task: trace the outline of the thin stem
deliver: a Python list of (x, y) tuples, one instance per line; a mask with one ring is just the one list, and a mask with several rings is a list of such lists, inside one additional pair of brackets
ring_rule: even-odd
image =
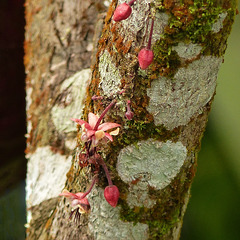
[(103, 168), (108, 181), (108, 185), (110, 186), (113, 185), (110, 175), (110, 174), (106, 165), (102, 158), (98, 158), (98, 161), (99, 163)]
[(94, 128), (94, 131), (97, 131), (98, 127), (99, 126), (101, 121), (105, 115), (110, 109), (111, 108), (116, 104), (116, 100), (113, 100), (106, 108), (102, 113), (99, 118)]
[(149, 39), (147, 47), (148, 50), (152, 49), (151, 48), (151, 44), (153, 31), (154, 21), (154, 19), (152, 19), (152, 22), (150, 32)]
[(129, 99), (127, 102), (127, 111), (129, 111), (130, 113), (131, 109), (130, 106), (131, 102)]
[(80, 200), (86, 197), (91, 191), (93, 187), (96, 182), (97, 176), (95, 176), (92, 182), (90, 188), (78, 199)]
[(130, 6), (134, 5), (132, 4), (137, 0), (132, 0), (127, 4)]

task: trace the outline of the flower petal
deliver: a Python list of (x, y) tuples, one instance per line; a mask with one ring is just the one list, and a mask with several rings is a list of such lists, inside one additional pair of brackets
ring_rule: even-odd
[(93, 130), (99, 118), (98, 116), (93, 113), (90, 112), (88, 115), (88, 119), (89, 125), (90, 125)]
[(77, 195), (72, 193), (65, 189), (62, 191), (63, 192), (59, 194), (59, 196), (63, 196), (69, 198), (76, 198), (77, 196)]
[(80, 193), (76, 193), (77, 198), (78, 196), (79, 202), (80, 204), (84, 204), (89, 205), (88, 199), (85, 197), (82, 199), (81, 200), (81, 196), (85, 194), (86, 193), (78, 192)]
[(107, 130), (117, 127), (120, 127), (121, 125), (116, 123), (106, 122), (107, 123), (102, 123), (104, 124), (99, 125), (98, 130), (108, 131)]
[(105, 138), (105, 134), (103, 130), (99, 130), (95, 132), (95, 136), (96, 140), (99, 140), (103, 138), (104, 136)]
[(90, 204), (79, 204), (79, 210), (81, 214), (88, 213), (90, 210)]
[(85, 121), (80, 119), (72, 118), (71, 119), (71, 120), (81, 125), (81, 127), (84, 123), (86, 129), (92, 129), (90, 125)]
[(108, 133), (105, 133), (105, 135), (110, 141), (114, 141), (113, 140), (112, 136)]
[(96, 131), (92, 130), (87, 130), (87, 136), (89, 140), (93, 135), (94, 135)]
[(115, 136), (119, 134), (119, 132), (120, 128), (118, 128), (114, 130), (109, 133), (110, 135)]

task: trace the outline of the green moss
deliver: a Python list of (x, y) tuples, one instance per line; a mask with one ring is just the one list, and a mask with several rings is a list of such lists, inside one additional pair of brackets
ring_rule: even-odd
[(135, 225), (139, 222), (147, 224), (149, 227), (149, 239), (162, 239), (163, 236), (169, 233), (170, 230), (175, 226), (176, 222), (180, 221), (180, 208), (179, 206), (171, 209), (169, 214), (166, 214), (167, 217), (163, 217), (163, 213), (165, 210), (160, 202), (159, 202), (154, 206), (155, 207), (150, 209), (142, 207), (138, 207), (130, 208), (129, 207), (125, 201), (121, 200), (120, 201), (121, 209), (120, 214), (120, 218), (122, 221), (133, 222)]
[(220, 7), (215, 7), (211, 4), (204, 4), (202, 5), (196, 4), (188, 6), (184, 5), (179, 7), (179, 9), (173, 11), (170, 20), (169, 27), (173, 33), (170, 37), (174, 40), (180, 41), (185, 40), (183, 41), (189, 40), (194, 43), (204, 43), (210, 31), (211, 31), (212, 25), (217, 19), (220, 13), (225, 10)]
[(173, 44), (174, 46), (174, 41), (173, 41), (169, 38), (164, 37), (157, 41), (153, 47), (154, 55), (154, 63), (151, 69), (152, 71), (156, 73), (157, 72), (162, 75), (164, 76), (173, 77), (179, 67), (180, 67), (181, 63), (178, 55), (175, 50), (174, 52), (172, 49)]
[[(235, 14), (235, 1), (223, 1), (225, 2), (208, 0), (204, 1), (200, 0), (196, 1), (184, 0), (178, 2), (170, 0), (164, 0), (160, 1), (156, 1), (155, 6), (159, 11), (168, 13), (170, 15), (168, 24), (160, 40), (156, 42), (153, 48), (155, 60), (151, 67), (152, 73), (157, 73), (172, 78), (178, 69), (182, 65), (178, 55), (175, 51), (172, 51), (172, 47), (177, 45), (179, 42), (192, 43), (202, 46), (202, 54), (205, 55), (221, 56), (225, 53), (227, 37), (230, 33)], [(219, 32), (215, 33), (212, 31), (212, 27), (219, 17), (220, 13), (227, 12), (227, 16), (223, 23), (223, 27)]]

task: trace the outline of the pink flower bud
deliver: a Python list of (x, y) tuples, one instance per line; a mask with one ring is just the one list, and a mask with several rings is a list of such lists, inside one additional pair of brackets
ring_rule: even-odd
[(117, 205), (117, 204), (119, 197), (119, 191), (117, 187), (118, 186), (112, 185), (108, 186), (107, 186), (104, 191), (104, 196), (106, 200), (112, 207), (116, 207)]
[(127, 111), (125, 114), (125, 115), (128, 120), (132, 120), (132, 119), (134, 115), (135, 114), (131, 111)]
[(145, 48), (141, 50), (140, 51), (138, 55), (138, 59), (139, 63), (141, 69), (146, 69), (152, 62), (154, 58), (154, 55), (152, 50)]
[(130, 105), (131, 103), (129, 99), (127, 102), (127, 113), (126, 111), (125, 115), (128, 120), (132, 120), (132, 119), (134, 115), (134, 114), (131, 110)]
[(132, 11), (132, 9), (130, 5), (126, 3), (123, 3), (119, 5), (116, 9), (113, 16), (113, 20), (115, 21), (119, 21), (127, 19), (130, 15)]

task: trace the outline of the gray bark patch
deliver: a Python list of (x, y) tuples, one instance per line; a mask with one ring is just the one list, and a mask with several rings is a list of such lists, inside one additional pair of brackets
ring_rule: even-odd
[(121, 76), (118, 69), (114, 64), (112, 60), (111, 56), (107, 50), (106, 49), (100, 57), (99, 62), (99, 68), (100, 76), (101, 82), (100, 80), (100, 85), (103, 91), (103, 94), (107, 96), (111, 96), (117, 94), (118, 91), (120, 91), (121, 80)]
[(178, 45), (173, 47), (172, 49), (176, 51), (181, 58), (186, 59), (191, 59), (197, 56), (201, 52), (202, 46), (198, 45), (199, 44), (188, 43), (180, 42)]
[(91, 211), (89, 217), (89, 224), (88, 224), (90, 231), (94, 235), (94, 239), (99, 240), (121, 240), (125, 239), (130, 240), (143, 240), (148, 239), (148, 225), (140, 223), (134, 224), (131, 222), (124, 222), (120, 220), (120, 207), (114, 208), (107, 203), (104, 197), (102, 188), (94, 188), (88, 197), (91, 207)]
[(66, 174), (69, 170), (71, 166), (71, 156), (68, 157), (51, 151), (50, 147), (46, 146), (47, 147), (40, 147), (33, 153), (26, 156), (29, 158), (28, 163), (27, 175), (26, 188), (26, 195), (27, 207), (29, 208), (28, 215), (28, 223), (31, 218), (31, 212), (30, 207), (31, 207), (51, 198), (57, 197), (61, 192), (65, 185), (67, 179)]
[(221, 13), (220, 13), (218, 18), (214, 24), (212, 26), (212, 31), (215, 33), (219, 32), (223, 27), (223, 22), (225, 19), (227, 15), (227, 12), (223, 12)]
[(187, 154), (187, 150), (185, 146), (180, 142), (175, 143), (168, 141), (165, 143), (157, 141), (152, 139), (149, 139), (145, 141), (139, 141), (137, 145), (130, 145), (123, 149), (121, 151), (118, 157), (117, 166), (117, 170), (119, 175), (123, 181), (130, 184), (133, 180), (138, 179), (138, 180), (148, 182), (149, 185), (159, 190), (167, 186), (175, 176), (179, 173), (180, 169), (184, 162), (186, 158)]
[[(154, 1), (150, 0), (143, 0), (141, 1), (136, 1), (132, 6), (132, 12), (131, 14), (127, 19), (120, 22), (121, 26), (121, 35), (126, 37), (125, 38), (125, 42), (127, 40), (133, 40), (133, 46), (135, 45), (136, 37), (139, 33), (144, 40), (145, 37), (145, 41), (141, 44), (146, 45), (147, 45), (148, 38), (151, 25), (151, 16), (150, 3)], [(155, 42), (160, 39), (160, 35), (164, 32), (164, 29), (168, 23), (169, 15), (165, 13), (161, 12), (162, 13), (156, 12), (155, 15), (155, 19), (153, 31), (152, 42), (153, 46)], [(118, 5), (122, 4), (123, 3), (127, 1), (123, 0), (119, 0)], [(146, 32), (147, 28), (149, 30)]]
[(51, 112), (53, 121), (56, 128), (59, 132), (71, 132), (76, 131), (76, 124), (69, 119), (74, 118), (80, 118), (82, 114), (83, 105), (83, 101), (86, 95), (86, 90), (89, 80), (91, 73), (91, 69), (85, 69), (78, 72), (63, 82), (60, 90), (60, 94), (66, 92), (68, 94), (63, 98), (61, 100), (61, 105), (56, 105), (52, 108)]
[(217, 75), (222, 59), (212, 56), (204, 56), (197, 60), (196, 60), (190, 64), (185, 68), (180, 68), (175, 75), (173, 80), (165, 77), (161, 77), (152, 81), (151, 88), (147, 89), (147, 94), (150, 99), (148, 108), (146, 109), (153, 115), (155, 124), (159, 125), (163, 124), (167, 129), (171, 130), (181, 125), (186, 125), (190, 120), (192, 116), (198, 112), (201, 113), (201, 109), (209, 102), (215, 93), (216, 85)]

